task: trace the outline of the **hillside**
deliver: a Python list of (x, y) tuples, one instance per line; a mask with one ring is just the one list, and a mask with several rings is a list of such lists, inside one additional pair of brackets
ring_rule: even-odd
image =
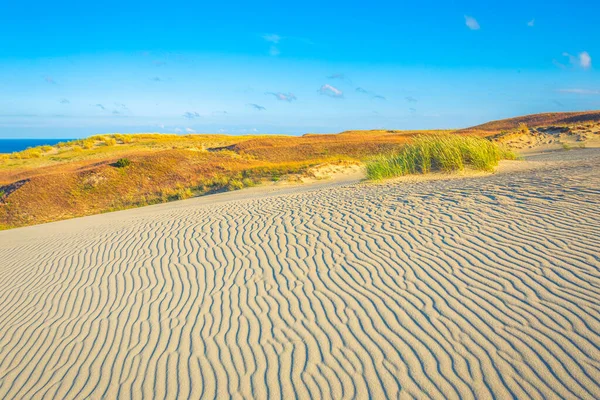
[(535, 114), (493, 121), (479, 125), (459, 130), (456, 132), (463, 133), (498, 133), (502, 131), (506, 131), (518, 128), (520, 124), (524, 124), (531, 128), (558, 125), (565, 125), (592, 122), (600, 122), (600, 111), (585, 111), (583, 112), (565, 112), (545, 113)]
[(358, 163), (371, 155), (389, 152), (399, 147), (417, 132), (399, 132), (377, 131), (371, 133), (367, 142), (362, 134), (286, 136), (167, 135), (158, 134), (105, 135), (49, 146), (38, 147), (16, 153), (0, 155), (0, 227), (9, 228), (159, 203), (222, 191), (233, 190), (288, 178), (295, 180), (314, 175), (313, 168), (322, 164), (341, 163)]
[(504, 146), (519, 150), (582, 147), (589, 143), (600, 143), (600, 110), (576, 113), (547, 113), (495, 121), (458, 131), (407, 131), (387, 130), (347, 131), (336, 134), (306, 134), (302, 136), (266, 135), (242, 136), (215, 135), (125, 134), (100, 135), (80, 140), (33, 148), (10, 154), (0, 154), (0, 229), (5, 229), (166, 202), (223, 191), (235, 190), (268, 182), (295, 181), (323, 178), (323, 166), (334, 165), (337, 170), (344, 166), (360, 164), (371, 157), (392, 152), (409, 142), (416, 135), (447, 133), (471, 134), (488, 137)]

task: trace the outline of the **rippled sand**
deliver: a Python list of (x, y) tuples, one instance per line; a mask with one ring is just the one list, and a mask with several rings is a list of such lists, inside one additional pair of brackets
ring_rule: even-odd
[(583, 150), (534, 158), (535, 169), (478, 178), (411, 183), (355, 184), (248, 197), (244, 192), (0, 232), (0, 399), (59, 398), (281, 398), (491, 398), (600, 398), (600, 150)]

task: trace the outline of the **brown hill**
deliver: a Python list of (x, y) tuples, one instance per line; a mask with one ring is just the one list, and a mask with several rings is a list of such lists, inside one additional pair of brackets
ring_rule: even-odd
[(520, 124), (524, 124), (531, 128), (555, 125), (564, 125), (588, 122), (600, 122), (600, 111), (595, 111), (573, 112), (560, 112), (535, 114), (493, 121), (457, 131), (460, 133), (472, 133), (476, 132), (487, 133), (497, 133), (502, 131), (506, 131), (518, 128)]

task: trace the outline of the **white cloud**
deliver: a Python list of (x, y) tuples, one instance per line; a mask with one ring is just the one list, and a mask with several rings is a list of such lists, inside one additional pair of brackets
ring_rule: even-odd
[(480, 26), (478, 22), (475, 18), (468, 16), (465, 15), (464, 17), (465, 19), (465, 23), (468, 28), (472, 30), (479, 30), (480, 28)]
[(321, 86), (321, 87), (318, 91), (320, 94), (329, 96), (330, 97), (334, 97), (339, 98), (343, 97), (343, 92), (337, 88), (331, 85), (327, 84), (326, 84)]
[(184, 118), (190, 119), (199, 118), (201, 115), (197, 112), (185, 112), (183, 115)]
[(592, 63), (591, 56), (585, 51), (579, 54), (579, 62), (581, 67), (585, 69), (590, 68)]
[(185, 131), (189, 133), (193, 133), (197, 132), (193, 129), (188, 127), (189, 128), (185, 128)]
[(528, 20), (527, 25), (529, 27), (534, 27), (535, 23), (535, 19), (533, 19), (529, 21)]
[(279, 48), (273, 45), (271, 47), (270, 45), (269, 54), (272, 56), (276, 56), (280, 55), (281, 52), (280, 52)]
[(578, 54), (580, 55), (576, 56), (566, 52), (565, 51), (562, 55), (569, 58), (569, 61), (572, 65), (586, 69), (590, 68), (592, 65), (592, 61), (591, 57), (588, 52), (585, 51)]
[(291, 102), (297, 100), (296, 96), (292, 93), (272, 92), (268, 92), (264, 94), (273, 95), (277, 100)]
[(281, 41), (281, 36), (280, 36), (276, 34), (266, 34), (261, 37), (265, 40), (272, 43), (277, 44)]
[(558, 91), (562, 93), (569, 93), (586, 95), (587, 94), (596, 94), (594, 95), (600, 94), (600, 90), (583, 89), (579, 88), (569, 88), (567, 89), (559, 89)]
[(280, 35), (274, 34), (266, 34), (261, 37), (267, 42), (271, 43), (271, 45), (269, 49), (269, 54), (272, 56), (277, 56), (281, 53), (277, 45), (281, 42), (282, 38)]

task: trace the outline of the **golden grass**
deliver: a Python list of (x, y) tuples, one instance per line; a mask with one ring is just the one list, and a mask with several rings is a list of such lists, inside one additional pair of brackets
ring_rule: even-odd
[(220, 191), (235, 190), (259, 184), (264, 181), (277, 181), (287, 176), (304, 174), (311, 167), (323, 163), (345, 161), (361, 161), (375, 154), (390, 153), (408, 141), (419, 132), (371, 131), (367, 133), (351, 132), (335, 135), (307, 135), (300, 137), (266, 135), (244, 136), (212, 135), (124, 134), (99, 135), (49, 146), (34, 148), (0, 157), (0, 190), (17, 182), (27, 182), (0, 199), (0, 224), (4, 228), (21, 226), (186, 198)]

